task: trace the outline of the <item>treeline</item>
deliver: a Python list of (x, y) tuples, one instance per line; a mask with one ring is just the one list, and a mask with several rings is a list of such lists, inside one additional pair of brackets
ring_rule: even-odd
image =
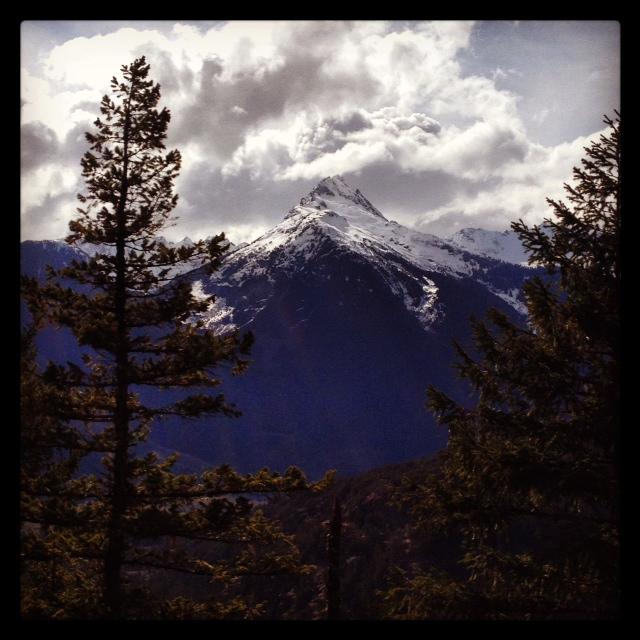
[[(150, 79), (145, 57), (124, 66), (103, 100), (81, 164), (86, 186), (66, 241), (104, 247), (92, 257), (49, 272), (45, 282), (23, 276), (22, 295), (31, 316), (22, 336), (21, 403), (21, 615), (28, 619), (155, 619), (294, 618), (488, 619), (615, 618), (618, 614), (620, 195), (620, 119), (606, 119), (608, 132), (590, 144), (565, 202), (548, 201), (555, 215), (540, 226), (512, 225), (529, 251), (530, 261), (556, 277), (534, 277), (523, 286), (530, 322), (521, 328), (494, 310), (485, 321), (473, 320), (476, 359), (458, 347), (458, 371), (469, 383), (477, 403), (462, 407), (436, 389), (428, 389), (428, 406), (449, 434), (448, 446), (434, 462), (415, 463), (406, 474), (372, 472), (366, 480), (333, 483), (332, 473), (313, 483), (298, 469), (241, 475), (226, 465), (194, 475), (174, 472), (175, 458), (139, 453), (155, 422), (171, 415), (187, 419), (240, 413), (218, 390), (224, 368), (239, 376), (247, 367), (253, 335), (237, 331), (217, 336), (206, 324), (212, 299), (193, 294), (190, 284), (177, 276), (177, 266), (198, 259), (212, 271), (219, 265), (228, 244), (222, 234), (189, 247), (171, 248), (158, 239), (178, 201), (172, 185), (180, 169), (180, 152), (164, 149), (170, 111), (158, 108), (161, 87)], [(35, 335), (46, 324), (71, 330), (83, 354), (81, 361), (36, 366)], [(172, 402), (159, 406), (143, 402), (140, 391), (148, 387), (179, 391)], [(87, 457), (101, 460), (96, 473), (85, 473)], [(373, 482), (371, 492), (363, 496), (362, 483)]]

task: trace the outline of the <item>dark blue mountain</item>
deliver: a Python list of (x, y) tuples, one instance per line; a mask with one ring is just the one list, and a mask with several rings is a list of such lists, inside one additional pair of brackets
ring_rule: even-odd
[[(445, 446), (447, 435), (424, 408), (425, 390), (430, 383), (467, 402), (469, 389), (462, 387), (454, 371), (452, 339), (470, 345), (469, 316), (482, 317), (489, 307), (498, 307), (520, 323), (525, 321), (520, 291), (523, 281), (534, 273), (530, 268), (471, 253), (432, 235), (422, 234), (387, 219), (359, 191), (351, 188), (339, 177), (325, 179), (274, 228), (250, 244), (233, 249), (213, 277), (198, 268), (182, 276), (192, 280), (195, 295), (214, 294), (217, 298), (205, 318), (215, 331), (251, 330), (256, 338), (250, 369), (241, 377), (225, 376), (223, 391), (243, 411), (243, 417), (181, 423), (168, 421), (154, 427), (150, 445), (162, 451), (176, 450), (188, 455), (190, 466), (228, 463), (245, 472), (265, 466), (281, 470), (294, 463), (315, 477), (330, 467), (349, 474), (430, 454)], [(33, 256), (34, 242), (23, 255), (26, 270), (61, 255), (42, 245), (40, 254)], [(67, 349), (66, 339), (51, 352)], [(156, 390), (146, 399), (157, 401)]]

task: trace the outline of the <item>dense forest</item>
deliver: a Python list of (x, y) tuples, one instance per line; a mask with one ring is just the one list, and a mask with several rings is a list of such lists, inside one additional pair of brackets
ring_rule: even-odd
[[(45, 278), (22, 276), (23, 323), (21, 351), (20, 496), (20, 614), (23, 619), (210, 620), (230, 619), (333, 620), (450, 620), (615, 619), (619, 616), (620, 248), (620, 117), (606, 118), (607, 133), (589, 145), (563, 201), (548, 200), (551, 214), (540, 226), (512, 223), (537, 271), (523, 286), (528, 322), (525, 327), (498, 310), (470, 322), (474, 348), (457, 345), (455, 366), (473, 401), (463, 405), (440, 389), (429, 387), (424, 400), (447, 436), (447, 446), (433, 457), (379, 468), (354, 476), (308, 478), (303, 469), (241, 473), (227, 464), (192, 474), (176, 471), (177, 454), (166, 457), (143, 449), (154, 426), (163, 420), (232, 417), (241, 411), (218, 390), (226, 375), (245, 375), (256, 336), (247, 331), (216, 332), (206, 320), (211, 298), (197, 295), (179, 269), (186, 264), (215, 272), (230, 245), (223, 234), (187, 246), (171, 247), (161, 237), (179, 200), (173, 186), (181, 165), (180, 151), (164, 148), (171, 112), (158, 106), (161, 94), (144, 56), (122, 67), (102, 101), (81, 162), (85, 188), (65, 242), (99, 247), (94, 256), (49, 270)], [(38, 363), (37, 334), (51, 325), (72, 332), (81, 355), (78, 361)], [(145, 401), (143, 389), (171, 390), (162, 404)]]

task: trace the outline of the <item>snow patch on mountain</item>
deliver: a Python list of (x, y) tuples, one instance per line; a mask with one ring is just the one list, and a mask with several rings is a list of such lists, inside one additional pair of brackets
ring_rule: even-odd
[(476, 228), (466, 228), (459, 231), (449, 238), (450, 243), (473, 254), (484, 256), (524, 266), (528, 266), (528, 255), (517, 234), (511, 230), (506, 230), (502, 232)]
[[(199, 320), (203, 322), (204, 329), (211, 330), (215, 335), (223, 335), (232, 332), (238, 328), (234, 321), (234, 308), (228, 305), (224, 297), (217, 296), (211, 302), (206, 310), (200, 314), (196, 314), (189, 319), (189, 323)], [(192, 282), (192, 296), (198, 300), (204, 300), (211, 297), (204, 290), (203, 284), (201, 280), (196, 280)]]
[(423, 294), (418, 297), (411, 296), (405, 291), (403, 298), (406, 308), (410, 311), (415, 314), (424, 329), (428, 330), (432, 330), (437, 321), (443, 318), (444, 314), (444, 309), (442, 304), (438, 302), (438, 293), (439, 289), (434, 282), (427, 277), (423, 276), (424, 283), (421, 287)]
[(521, 290), (516, 288), (505, 291), (500, 290), (486, 282), (480, 282), (485, 285), (489, 291), (503, 300), (521, 314), (525, 316), (529, 313), (528, 312)]

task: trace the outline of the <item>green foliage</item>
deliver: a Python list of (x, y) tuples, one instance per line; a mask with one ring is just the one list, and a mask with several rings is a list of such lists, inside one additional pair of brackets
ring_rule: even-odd
[(60, 407), (68, 402), (68, 395), (50, 385), (37, 372), (34, 342), (36, 328), (31, 326), (23, 330), (21, 344), (21, 426), (20, 511), (23, 524), (21, 531), (21, 576), (22, 596), (21, 607), (23, 615), (34, 618), (90, 617), (90, 612), (99, 610), (100, 589), (96, 579), (96, 561), (91, 559), (100, 552), (103, 536), (86, 528), (85, 522), (100, 520), (101, 514), (87, 498), (95, 489), (97, 478), (90, 476), (80, 478), (75, 475), (82, 457), (83, 435), (57, 416)]
[(428, 406), (448, 430), (449, 440), (441, 472), (407, 488), (403, 497), (424, 533), (453, 532), (462, 537), (462, 580), (424, 569), (400, 580), (387, 595), (388, 615), (403, 618), (611, 618), (618, 613), (619, 386), (620, 186), (620, 122), (606, 119), (610, 130), (587, 148), (581, 168), (574, 169), (575, 186), (567, 186), (568, 204), (548, 200), (556, 216), (531, 229), (521, 221), (512, 225), (530, 252), (530, 263), (544, 266), (557, 278), (544, 281), (535, 277), (524, 285), (530, 326), (519, 328), (498, 311), (490, 311), (486, 322), (472, 322), (475, 342), (480, 358), (475, 359), (459, 347), (458, 370), (476, 392), (477, 404), (465, 408), (434, 388), (428, 389)]
[[(116, 618), (250, 616), (261, 610), (233, 594), (226, 604), (227, 590), (211, 588), (212, 602), (193, 602), (180, 594), (160, 596), (158, 584), (172, 584), (166, 573), (205, 577), (213, 583), (231, 584), (243, 575), (306, 571), (291, 540), (254, 507), (253, 494), (321, 489), (327, 481), (311, 484), (297, 468), (280, 475), (266, 471), (242, 476), (226, 466), (197, 475), (178, 475), (172, 470), (177, 457), (161, 460), (153, 454), (142, 457), (136, 447), (147, 440), (154, 421), (169, 416), (188, 418), (240, 414), (221, 394), (212, 395), (210, 390), (220, 385), (219, 369), (226, 367), (235, 375), (245, 371), (253, 336), (236, 332), (220, 335), (206, 328), (206, 314), (214, 299), (194, 294), (190, 282), (178, 276), (177, 267), (198, 260), (211, 271), (217, 267), (228, 244), (222, 234), (189, 247), (170, 248), (156, 236), (168, 224), (177, 199), (172, 186), (181, 164), (178, 150), (165, 152), (164, 140), (171, 113), (165, 108), (159, 110), (160, 87), (148, 78), (149, 68), (144, 57), (122, 67), (122, 80), (111, 79), (112, 95), (103, 97), (94, 131), (85, 135), (90, 146), (81, 161), (86, 186), (76, 218), (70, 222), (69, 243), (91, 243), (99, 248), (93, 257), (56, 271), (50, 268), (46, 284), (24, 277), (22, 291), (37, 328), (46, 323), (69, 329), (85, 352), (80, 363), (51, 363), (40, 373), (34, 365), (32, 341), (26, 338), (23, 371), (22, 493), (23, 503), (23, 614), (40, 617), (106, 617)], [(139, 390), (147, 387), (178, 390), (180, 397), (160, 406), (142, 401)], [(89, 454), (103, 456), (99, 474), (82, 476), (80, 462)], [(206, 560), (194, 541), (208, 545), (222, 560)], [(47, 571), (56, 575), (48, 582), (42, 578)], [(220, 551), (227, 544), (234, 552)], [(75, 288), (60, 283), (74, 281)]]

